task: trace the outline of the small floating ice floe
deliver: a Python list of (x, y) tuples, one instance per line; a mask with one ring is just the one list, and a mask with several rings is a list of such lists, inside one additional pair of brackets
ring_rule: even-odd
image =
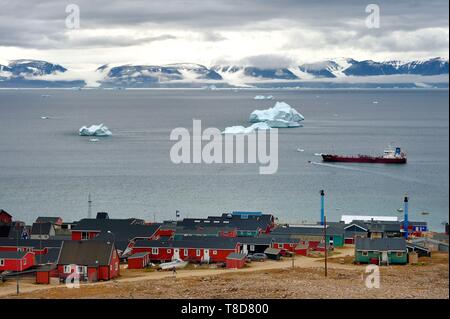
[(51, 95), (47, 94), (42, 94), (41, 97), (46, 98), (51, 97)]
[(234, 126), (225, 128), (225, 130), (221, 133), (224, 134), (249, 134), (254, 132), (257, 130), (269, 130), (272, 128), (264, 122), (259, 122), (261, 123), (255, 123), (248, 127), (240, 126)]
[(50, 117), (48, 116), (41, 116), (40, 118), (44, 120), (46, 119), (50, 119)]
[(378, 104), (380, 102), (376, 100), (371, 102), (374, 104)]
[(82, 136), (111, 136), (112, 134), (110, 130), (105, 126), (102, 124), (98, 124), (100, 125), (92, 125), (89, 127), (84, 126), (79, 129), (79, 135)]
[(93, 142), (97, 142), (100, 140), (97, 138), (92, 138), (88, 141)]
[(272, 100), (274, 97), (271, 95), (266, 96), (262, 95), (257, 95), (253, 98), (256, 100)]
[(322, 156), (322, 153), (314, 153), (314, 156)]
[(298, 148), (297, 147), (297, 151), (300, 152), (304, 152), (304, 149)]

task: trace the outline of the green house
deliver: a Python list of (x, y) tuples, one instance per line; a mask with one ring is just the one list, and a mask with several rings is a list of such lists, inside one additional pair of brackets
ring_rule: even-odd
[(355, 245), (355, 263), (373, 263), (390, 265), (391, 264), (406, 264), (408, 259), (407, 254), (406, 242), (404, 238), (400, 237), (395, 238), (379, 238), (375, 239), (365, 238), (356, 238)]

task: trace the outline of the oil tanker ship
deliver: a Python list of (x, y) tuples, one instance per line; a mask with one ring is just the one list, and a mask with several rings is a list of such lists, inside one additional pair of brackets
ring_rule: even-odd
[(394, 164), (406, 164), (407, 162), (406, 154), (402, 153), (400, 147), (394, 148), (390, 147), (385, 149), (383, 155), (379, 156), (361, 155), (349, 155), (321, 154), (322, 158), (324, 162), (338, 162), (361, 163), (371, 163)]

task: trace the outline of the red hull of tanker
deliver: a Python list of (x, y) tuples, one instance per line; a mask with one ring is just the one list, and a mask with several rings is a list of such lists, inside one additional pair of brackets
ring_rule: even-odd
[(405, 164), (407, 161), (406, 157), (398, 158), (385, 158), (381, 157), (363, 156), (344, 156), (324, 154), (322, 156), (324, 162), (337, 162), (360, 163), (371, 163), (394, 164)]

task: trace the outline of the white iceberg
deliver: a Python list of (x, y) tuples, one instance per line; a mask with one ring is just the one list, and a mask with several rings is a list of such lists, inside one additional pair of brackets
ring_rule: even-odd
[(108, 136), (112, 135), (111, 131), (105, 126), (102, 124), (98, 124), (100, 125), (92, 125), (89, 127), (84, 126), (79, 129), (79, 135), (82, 136)]
[(264, 110), (256, 110), (251, 113), (249, 118), (249, 122), (252, 123), (265, 122), (271, 127), (283, 128), (284, 127), (297, 127), (301, 125), (298, 122), (305, 120), (303, 116), (288, 104), (284, 102), (276, 102), (275, 106), (271, 108)]
[(255, 123), (248, 127), (240, 126), (234, 126), (225, 128), (225, 130), (221, 133), (224, 134), (249, 134), (254, 132), (257, 130), (268, 130), (272, 128), (265, 122), (261, 122), (259, 123)]
[(271, 95), (267, 96), (261, 95), (257, 95), (253, 98), (256, 100), (265, 100), (265, 99), (269, 100), (273, 99), (273, 96)]

